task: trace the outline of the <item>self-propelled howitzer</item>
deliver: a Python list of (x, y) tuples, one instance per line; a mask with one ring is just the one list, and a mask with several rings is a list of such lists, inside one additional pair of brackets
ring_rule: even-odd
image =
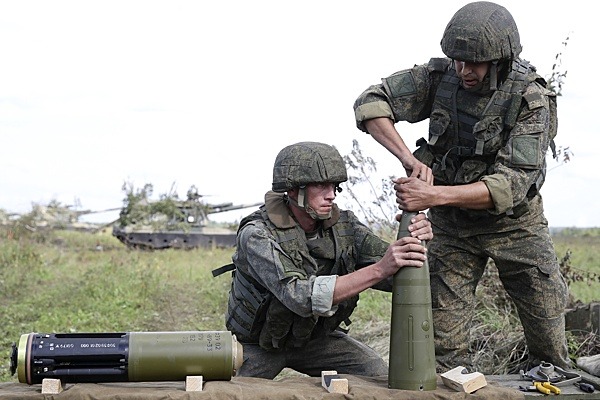
[(201, 200), (201, 196), (193, 185), (188, 192), (186, 200), (181, 200), (174, 196), (163, 196), (162, 200), (154, 201), (148, 200), (147, 194), (143, 191), (136, 195), (129, 195), (128, 200), (121, 210), (120, 216), (113, 226), (113, 235), (130, 248), (155, 250), (170, 248), (178, 248), (187, 249), (199, 247), (206, 248), (234, 247), (236, 238), (236, 230), (210, 222), (208, 215), (258, 206), (262, 203), (244, 204), (235, 204), (231, 203), (209, 204)]

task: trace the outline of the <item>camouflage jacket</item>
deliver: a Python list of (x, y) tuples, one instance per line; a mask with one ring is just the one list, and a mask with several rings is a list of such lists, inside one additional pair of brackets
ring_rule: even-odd
[(554, 93), (546, 89), (544, 81), (526, 61), (518, 59), (508, 66), (507, 77), (495, 91), (468, 91), (463, 89), (450, 59), (431, 59), (429, 63), (398, 72), (382, 80), (381, 84), (371, 86), (359, 96), (354, 105), (357, 127), (366, 132), (364, 121), (379, 117), (387, 117), (395, 121), (418, 122), (429, 118), (429, 140), (417, 142), (420, 147), (414, 152), (416, 157), (432, 168), (436, 185), (458, 185), (481, 181), (486, 184), (494, 203), (494, 210), (469, 210), (453, 207), (432, 207), (429, 215), (432, 223), (460, 236), (512, 230), (524, 224), (545, 223), (539, 190), (545, 180), (546, 152), (556, 132), (556, 105)]
[[(265, 195), (265, 205), (242, 221), (238, 232), (236, 252), (232, 258), (235, 266), (225, 325), (243, 342), (258, 343), (268, 350), (289, 347), (301, 347), (310, 338), (317, 326), (329, 331), (336, 329), (340, 323), (348, 318), (356, 305), (358, 296), (336, 305), (332, 305), (336, 277), (379, 261), (389, 245), (376, 236), (349, 211), (341, 211), (335, 205), (330, 219), (323, 221), (320, 239), (307, 240), (304, 232), (293, 219), (282, 194), (270, 192)], [(392, 291), (392, 280), (385, 280), (376, 285), (376, 289)]]

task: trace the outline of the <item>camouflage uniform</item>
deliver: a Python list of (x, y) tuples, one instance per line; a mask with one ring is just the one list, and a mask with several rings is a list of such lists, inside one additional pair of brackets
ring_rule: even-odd
[[(252, 376), (273, 379), (285, 366), (312, 376), (320, 376), (321, 370), (335, 370), (339, 373), (374, 376), (387, 375), (387, 364), (374, 350), (350, 337), (339, 327), (344, 321), (347, 325), (358, 300), (358, 295), (333, 306), (333, 292), (337, 277), (376, 262), (385, 254), (388, 244), (376, 236), (349, 211), (340, 210), (334, 205), (331, 215), (319, 222), (317, 232), (305, 233), (295, 220), (288, 206), (290, 200), (284, 192), (291, 188), (312, 182), (332, 181), (338, 183), (347, 179), (344, 164), (336, 150), (320, 146), (316, 152), (311, 151), (317, 144), (293, 145), (292, 150), (300, 148), (300, 153), (275, 162), (273, 190), (265, 194), (265, 204), (258, 210), (241, 221), (237, 237), (237, 246), (233, 261), (235, 267), (226, 318), (226, 327), (234, 333), (244, 348), (244, 362), (237, 374), (241, 376)], [(334, 165), (344, 170), (331, 175), (331, 163), (325, 159), (324, 164), (317, 165), (325, 153), (337, 154)], [(390, 279), (381, 282), (373, 288), (391, 292), (392, 284)]]
[[(545, 83), (529, 63), (517, 57), (521, 49), (516, 25), (505, 9), (492, 3), (476, 2), (458, 11), (448, 25), (442, 44), (444, 52), (455, 59), (479, 62), (494, 60), (480, 90), (465, 90), (461, 85), (451, 59), (433, 59), (428, 63), (398, 72), (382, 80), (382, 84), (372, 86), (360, 95), (354, 106), (358, 128), (366, 132), (364, 121), (380, 117), (413, 123), (429, 118), (429, 141), (420, 140), (414, 155), (432, 169), (436, 185), (458, 185), (481, 181), (486, 184), (494, 204), (493, 210), (473, 210), (447, 206), (433, 207), (428, 211), (434, 235), (428, 246), (437, 361), (441, 370), (470, 364), (469, 345), (469, 325), (474, 316), (475, 290), (489, 258), (494, 260), (504, 287), (516, 305), (524, 330), (531, 363), (536, 364), (543, 360), (561, 367), (569, 367), (565, 336), (564, 314), (567, 298), (567, 290), (549, 234), (539, 190), (545, 179), (545, 155), (556, 132), (555, 94), (545, 88)], [(480, 32), (464, 32), (481, 26), (490, 34), (485, 38), (493, 42), (493, 34), (509, 36), (498, 49), (490, 49), (468, 42)], [(473, 23), (473, 19), (487, 22), (482, 24)]]

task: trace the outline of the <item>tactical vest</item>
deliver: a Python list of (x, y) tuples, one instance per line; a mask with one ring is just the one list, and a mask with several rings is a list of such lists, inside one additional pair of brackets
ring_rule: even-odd
[[(524, 99), (529, 103), (543, 100), (540, 93), (525, 96), (524, 92), (529, 84), (535, 81), (546, 87), (545, 81), (535, 73), (535, 68), (524, 60), (516, 59), (509, 65), (510, 69), (505, 80), (497, 90), (485, 94), (460, 90), (460, 79), (452, 66), (445, 72), (437, 89), (431, 113), (428, 144), (422, 139), (417, 143), (420, 147), (415, 153), (416, 157), (431, 167), (437, 182), (444, 185), (466, 184), (477, 181), (484, 175), (492, 173), (492, 169), (497, 152), (505, 145), (508, 133), (515, 125)], [(553, 139), (556, 134), (556, 96), (548, 96), (550, 103), (550, 146), (554, 154), (555, 148)], [(534, 187), (537, 192), (543, 183), (545, 175), (545, 167)], [(445, 65), (434, 58), (429, 65)]]
[[(235, 333), (240, 342), (257, 343), (267, 350), (280, 349), (288, 347), (302, 347), (309, 341), (318, 323), (327, 332), (335, 330), (343, 322), (349, 323), (348, 319), (356, 306), (359, 295), (355, 296), (339, 304), (336, 313), (330, 317), (315, 317), (301, 318), (285, 307), (265, 288), (245, 273), (231, 264), (220, 269), (215, 275), (233, 269), (233, 277), (226, 316), (226, 328)], [(286, 277), (304, 279), (314, 275), (343, 275), (355, 271), (354, 244), (354, 231), (346, 211), (340, 210), (340, 218), (331, 228), (324, 230), (322, 238), (307, 241), (303, 230), (297, 225), (287, 229), (278, 228), (269, 220), (265, 206), (261, 208), (241, 221), (238, 231), (251, 221), (259, 220), (264, 222), (269, 230), (288, 257), (281, 257)]]

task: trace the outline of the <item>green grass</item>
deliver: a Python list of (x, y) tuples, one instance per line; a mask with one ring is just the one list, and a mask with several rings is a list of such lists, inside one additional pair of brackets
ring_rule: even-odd
[[(11, 342), (18, 342), (21, 335), (32, 332), (51, 333), (201, 330), (224, 330), (224, 315), (230, 283), (230, 274), (225, 274), (213, 279), (210, 271), (231, 261), (232, 249), (141, 251), (129, 250), (109, 234), (94, 234), (66, 231), (56, 231), (43, 233), (13, 232), (0, 227), (0, 316), (2, 333), (0, 341), (0, 381), (15, 381), (17, 377), (11, 377), (8, 370)], [(352, 334), (385, 354), (387, 350), (391, 311), (390, 294), (374, 291), (365, 291), (352, 318)], [(600, 236), (562, 236), (554, 238), (558, 256), (562, 257), (567, 250), (571, 251), (570, 265), (575, 269), (600, 274)], [(575, 297), (585, 302), (598, 300), (599, 282), (577, 282), (570, 287)]]
[(52, 232), (41, 241), (25, 239), (11, 240), (0, 239), (0, 304), (2, 324), (0, 381), (11, 380), (8, 369), (11, 342), (18, 342), (20, 335), (31, 332), (100, 332), (202, 330), (224, 330), (224, 314), (230, 281), (227, 274), (214, 279), (210, 271), (231, 261), (232, 249), (178, 251), (170, 250), (156, 252), (130, 251), (110, 236), (100, 236), (71, 232)]
[(562, 234), (553, 236), (553, 240), (556, 252), (559, 259), (563, 259), (569, 252), (568, 261), (569, 267), (573, 279), (568, 281), (571, 293), (576, 299), (586, 303), (593, 301), (600, 301), (600, 235), (597, 228), (588, 230), (583, 230), (567, 231)]

